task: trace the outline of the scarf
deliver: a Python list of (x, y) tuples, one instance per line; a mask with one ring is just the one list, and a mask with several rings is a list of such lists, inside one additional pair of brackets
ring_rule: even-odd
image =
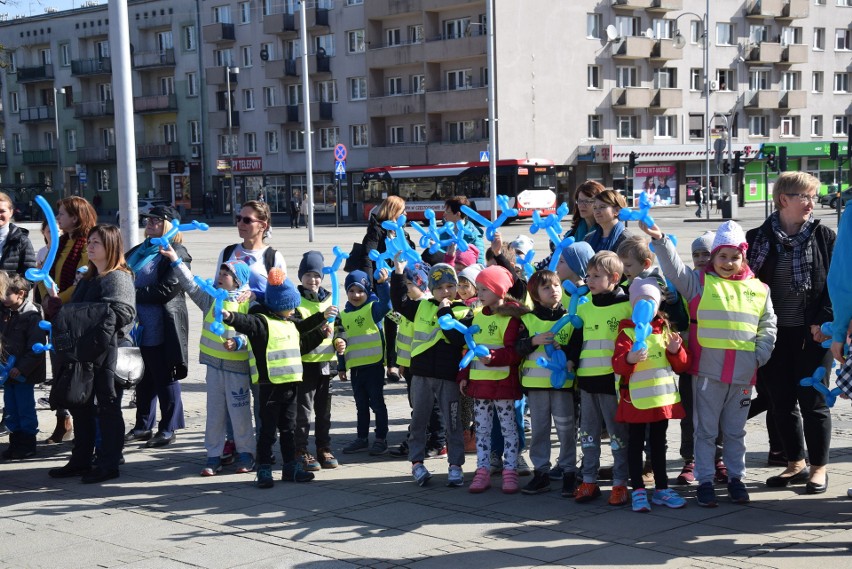
[(152, 243), (150, 238), (146, 238), (144, 242), (141, 244), (127, 257), (126, 262), (128, 266), (134, 273), (138, 273), (140, 269), (146, 265), (159, 255), (159, 246)]
[[(788, 236), (780, 226), (780, 213), (776, 211), (771, 214), (768, 220), (772, 233), (775, 237), (775, 248), (778, 253), (788, 250), (792, 250), (792, 290), (796, 292), (803, 292), (811, 289), (811, 276), (813, 265), (813, 253), (811, 245), (814, 229), (816, 225), (812, 216), (803, 224), (799, 232), (792, 236)], [(766, 261), (772, 245), (767, 231), (762, 227), (758, 233), (753, 248), (749, 250), (751, 254), (748, 262), (756, 274)]]
[(595, 253), (607, 250), (614, 251), (612, 245), (618, 242), (618, 241), (625, 229), (625, 227), (623, 223), (619, 221), (612, 229), (609, 236), (605, 238), (603, 236), (603, 228), (599, 226), (587, 236), (587, 241), (590, 245)]
[[(58, 288), (61, 292), (73, 286), (76, 278), (76, 274), (83, 250), (87, 242), (87, 237), (81, 237), (75, 240), (69, 253), (65, 259), (59, 271)], [(58, 251), (64, 251), (70, 239), (70, 234), (64, 234), (59, 238)], [(56, 277), (55, 267), (55, 262), (52, 271)]]

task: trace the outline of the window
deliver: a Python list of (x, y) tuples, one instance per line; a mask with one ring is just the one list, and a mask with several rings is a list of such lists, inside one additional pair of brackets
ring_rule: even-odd
[(849, 117), (841, 115), (835, 115), (833, 118), (833, 136), (846, 136), (848, 127)]
[(722, 46), (736, 45), (736, 39), (734, 25), (728, 22), (717, 23), (716, 28), (716, 44)]
[(810, 134), (814, 137), (819, 137), (823, 136), (823, 123), (822, 116), (816, 115), (811, 117), (811, 130)]
[(169, 95), (174, 94), (174, 77), (170, 76), (165, 77), (161, 77), (159, 82), (160, 84), (160, 95)]
[(60, 56), (60, 62), (61, 66), (66, 67), (71, 65), (71, 61), (70, 44), (65, 43), (59, 46)]
[(13, 141), (13, 149), (14, 153), (18, 155), (22, 154), (22, 142), (20, 134), (15, 133), (12, 135)]
[(245, 152), (248, 154), (257, 154), (256, 133), (244, 133)]
[(365, 124), (358, 125), (350, 125), (350, 145), (354, 148), (362, 148), (368, 146), (367, 125)]
[(690, 139), (704, 139), (704, 114), (689, 114), (689, 130), (688, 134)]
[(108, 128), (101, 129), (101, 139), (104, 147), (115, 146), (115, 133), (114, 128), (110, 127)]
[(690, 34), (689, 39), (691, 44), (698, 44), (699, 42), (703, 42), (703, 22), (696, 20), (690, 20)]
[(182, 37), (182, 43), (184, 50), (188, 51), (192, 51), (196, 50), (197, 43), (196, 38), (196, 28), (192, 25), (187, 26), (183, 26), (181, 35)]
[(846, 7), (852, 7), (852, 0), (837, 0), (836, 3), (837, 6)]
[(241, 24), (247, 24), (251, 22), (251, 7), (250, 2), (242, 2), (237, 6), (239, 7), (240, 21)]
[(17, 73), (16, 57), (16, 53), (13, 51), (7, 51), (6, 53), (8, 60), (8, 66), (7, 68), (9, 73)]
[(769, 89), (769, 69), (755, 69), (749, 72), (749, 90), (755, 91), (756, 90), (764, 90)]
[(17, 91), (9, 91), (9, 105), (11, 113), (19, 113), (19, 99)]
[(749, 28), (749, 39), (754, 43), (758, 44), (762, 42), (768, 41), (769, 37), (769, 31), (767, 26), (762, 25), (758, 25), (752, 24)]
[(446, 20), (443, 25), (444, 39), (456, 39), (464, 36), (470, 26), (471, 18), (460, 18), (458, 19)]
[(214, 61), (218, 67), (232, 66), (233, 58), (232, 53), (232, 49), (228, 48), (229, 49), (214, 50)]
[(348, 79), (349, 87), (349, 97), (351, 101), (359, 100), (363, 100), (367, 98), (366, 81), (366, 77), (354, 77)]
[(841, 29), (836, 29), (835, 51), (846, 51), (850, 50), (850, 45), (852, 45), (852, 32), (848, 29), (843, 28)]
[(289, 151), (297, 152), (304, 151), (304, 134), (300, 131), (292, 131), (288, 131), (288, 147)]
[(387, 95), (399, 95), (403, 93), (402, 86), (402, 77), (390, 77), (387, 81)]
[(76, 130), (72, 129), (65, 131), (66, 147), (67, 152), (73, 152), (77, 150), (76, 135)]
[(173, 123), (162, 124), (163, 141), (165, 144), (176, 143), (177, 141), (177, 136), (176, 125)]
[(401, 36), (401, 29), (399, 28), (386, 29), (386, 46), (394, 46), (401, 45), (402, 41)]
[(652, 19), (652, 28), (655, 39), (672, 39), (674, 35), (674, 21), (670, 19)]
[(97, 191), (102, 192), (110, 190), (110, 173), (108, 169), (95, 169), (93, 173), (94, 178), (96, 183)]
[(267, 108), (276, 106), (275, 87), (263, 87), (263, 93), (264, 107)]
[(731, 91), (736, 90), (736, 69), (717, 69), (717, 83), (719, 91)]
[(785, 137), (799, 137), (800, 116), (785, 116), (781, 117), (780, 126), (780, 136)]
[(823, 28), (815, 27), (813, 30), (813, 50), (818, 51), (823, 51), (825, 48), (825, 29)]
[(285, 58), (292, 60), (297, 58), (301, 56), (301, 52), (300, 41), (296, 40), (288, 40), (285, 45)]
[(655, 132), (654, 134), (655, 138), (673, 138), (677, 135), (676, 124), (676, 117), (663, 115), (655, 117)]
[(462, 142), (468, 140), (472, 140), (474, 137), (475, 129), (475, 125), (474, 121), (459, 121), (448, 123), (449, 141), (452, 142)]
[(754, 137), (768, 137), (767, 117), (763, 116), (751, 116), (749, 119), (749, 136)]
[(426, 89), (425, 75), (420, 74), (416, 74), (411, 76), (411, 93), (417, 94), (424, 93)]
[(112, 88), (110, 83), (105, 83), (101, 84), (98, 84), (97, 89), (98, 95), (98, 99), (100, 102), (104, 102), (112, 100)]
[(173, 41), (173, 36), (171, 31), (166, 31), (160, 32), (156, 33), (157, 48), (160, 53), (163, 54), (168, 50), (173, 49), (174, 46)]
[(286, 104), (291, 105), (295, 105), (302, 104), (303, 100), (303, 96), (301, 86), (301, 84), (293, 84), (287, 86), (286, 99)]
[(423, 25), (420, 24), (416, 25), (411, 25), (407, 27), (408, 39), (409, 43), (416, 44), (422, 43), (424, 41), (423, 30)]
[(319, 150), (332, 150), (339, 142), (339, 127), (328, 127), (326, 128), (321, 128), (319, 132)]
[(490, 135), (489, 128), (489, 119), (485, 118), (481, 120), (481, 139), (488, 139)]
[(252, 67), (252, 50), (251, 46), (240, 46), (241, 58), (241, 63), (243, 67)]
[(616, 87), (622, 88), (627, 87), (634, 87), (638, 86), (637, 78), (638, 76), (638, 71), (636, 67), (630, 66), (616, 66)]
[(617, 133), (616, 135), (618, 139), (633, 139), (638, 138), (639, 131), (638, 124), (638, 116), (617, 116)]
[(788, 71), (781, 74), (780, 91), (790, 91), (801, 90), (801, 72), (792, 72)]
[(618, 16), (616, 18), (615, 26), (620, 37), (635, 36), (641, 35), (641, 25), (640, 18), (636, 17)]
[(593, 139), (602, 139), (602, 115), (588, 115), (588, 138)]
[(447, 72), (447, 90), (456, 90), (470, 88), (472, 85), (472, 73), (470, 69), (466, 69)]
[(822, 5), (822, 6), (826, 5), (826, 0), (815, 0), (815, 5)]
[(404, 143), (404, 126), (393, 126), (389, 128), (389, 144), (395, 145)]
[(321, 81), (316, 84), (318, 100), (321, 102), (325, 102), (336, 103), (338, 100), (336, 85), (336, 80), (331, 80), (327, 81)]
[(844, 72), (834, 73), (834, 93), (849, 93), (849, 74)]
[(677, 88), (677, 70), (674, 68), (659, 68), (654, 70), (653, 87), (659, 89), (672, 89)]
[(264, 52), (265, 52), (268, 60), (274, 61), (278, 59), (277, 55), (276, 44), (272, 42), (261, 42), (260, 47), (261, 60)]
[(188, 128), (189, 134), (190, 144), (201, 144), (201, 140), (202, 138), (201, 133), (200, 122), (197, 120), (189, 120), (188, 123)]
[(601, 89), (601, 67), (596, 65), (589, 65), (587, 68), (587, 89)]
[(265, 135), (266, 141), (266, 148), (267, 152), (272, 153), (277, 153), (279, 150), (279, 142), (278, 131), (266, 131)]
[(824, 88), (824, 75), (822, 71), (814, 71), (812, 74), (812, 92), (817, 93), (822, 93)]
[(347, 32), (347, 37), (348, 53), (360, 53), (365, 51), (365, 42), (364, 29), (359, 30), (355, 30)]
[(249, 111), (255, 109), (254, 94), (254, 89), (243, 89), (243, 110)]
[(347, 0), (347, 5), (359, 5), (363, 4), (363, 0)]
[(782, 27), (781, 36), (781, 41), (782, 45), (788, 45), (801, 44), (803, 35), (802, 28), (800, 27)]
[(226, 135), (219, 135), (218, 137), (219, 149), (219, 155), (233, 155), (237, 154), (237, 135), (230, 136)]
[(416, 124), (412, 126), (412, 141), (416, 144), (424, 144), (427, 142), (426, 137), (426, 124)]
[(587, 13), (587, 33), (586, 37), (590, 39), (601, 39), (602, 35), (602, 15), (598, 13)]
[(214, 23), (232, 23), (230, 7), (229, 5), (224, 5), (222, 6), (216, 6), (212, 8), (213, 15), (213, 19)]
[(198, 95), (198, 81), (197, 72), (186, 73), (187, 96), (193, 97)]

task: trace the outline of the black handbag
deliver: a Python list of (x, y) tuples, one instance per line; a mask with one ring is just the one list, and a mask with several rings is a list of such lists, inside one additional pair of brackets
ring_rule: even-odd
[(83, 407), (91, 401), (94, 385), (94, 365), (90, 362), (83, 362), (67, 361), (61, 365), (59, 373), (55, 375), (49, 398), (50, 409), (66, 409)]
[(133, 388), (141, 381), (145, 371), (145, 364), (139, 347), (126, 346), (117, 348), (117, 354), (114, 378), (117, 387), (124, 389)]
[(349, 273), (356, 270), (360, 270), (365, 264), (365, 259), (368, 259), (368, 252), (363, 244), (364, 243), (356, 242), (353, 245), (348, 258), (347, 258), (343, 268), (344, 272)]

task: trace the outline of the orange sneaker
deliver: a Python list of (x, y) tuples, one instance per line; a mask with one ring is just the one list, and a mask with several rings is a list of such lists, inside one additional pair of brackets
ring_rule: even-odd
[(575, 501), (578, 503), (586, 503), (600, 496), (601, 496), (601, 490), (597, 483), (589, 483), (583, 482), (576, 490), (574, 494)]
[(464, 450), (466, 454), (475, 454), (477, 449), (476, 448), (476, 441), (475, 434), (469, 430), (465, 430), (463, 433), (464, 446)]
[(628, 500), (628, 490), (626, 486), (612, 486), (611, 493), (608, 501), (608, 505), (619, 506), (627, 504)]

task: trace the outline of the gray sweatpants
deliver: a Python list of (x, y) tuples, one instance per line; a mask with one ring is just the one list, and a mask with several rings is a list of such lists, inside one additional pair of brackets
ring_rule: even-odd
[(583, 482), (590, 483), (596, 483), (600, 466), (601, 444), (601, 425), (604, 423), (610, 436), (610, 445), (614, 461), (612, 486), (626, 486), (628, 481), (628, 466), (627, 459), (628, 437), (628, 424), (616, 422), (615, 418), (618, 404), (616, 395), (598, 394), (583, 392), (581, 396), (581, 404), (580, 441), (583, 454), (582, 463)]
[(693, 417), (695, 429), (694, 441), (695, 459), (695, 475), (700, 483), (713, 482), (715, 471), (716, 449), (716, 440), (721, 428), (724, 442), (723, 451), (723, 459), (727, 468), (729, 479), (741, 479), (746, 475), (745, 464), (745, 428), (752, 394), (753, 386), (749, 385), (728, 384), (704, 377), (697, 376), (693, 382)]
[(555, 424), (557, 437), (560, 446), (556, 464), (565, 472), (576, 472), (576, 431), (574, 413), (574, 401), (573, 392), (569, 390), (529, 389), (527, 396), (527, 402), (530, 412), (532, 434), (529, 449), (529, 455), (536, 472), (548, 472), (551, 467), (551, 423)]
[(409, 459), (412, 463), (421, 462), (425, 459), (426, 439), (426, 432), (433, 406), (436, 399), (444, 420), (449, 464), (461, 466), (465, 461), (463, 430), (460, 414), (460, 393), (458, 385), (453, 381), (437, 378), (413, 375), (410, 384), (410, 396), (412, 408), (410, 430), (408, 439), (409, 451)]
[(219, 457), (222, 453), (226, 436), (226, 426), (229, 419), (233, 427), (234, 439), (237, 452), (255, 454), (255, 439), (252, 421), (252, 408), (250, 402), (251, 384), (250, 375), (220, 370), (207, 365), (206, 382), (207, 401), (206, 410), (205, 447), (209, 458)]

